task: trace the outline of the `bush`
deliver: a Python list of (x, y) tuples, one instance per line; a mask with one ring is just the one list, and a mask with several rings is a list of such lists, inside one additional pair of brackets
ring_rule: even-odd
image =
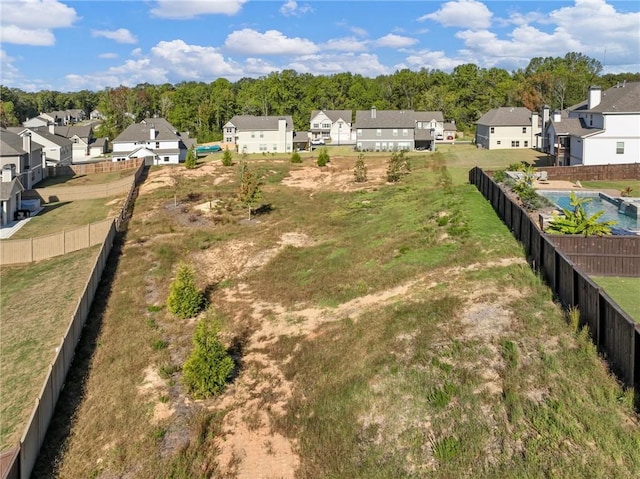
[(190, 169), (195, 169), (197, 165), (197, 161), (196, 154), (193, 148), (192, 148), (188, 151), (184, 164), (185, 168)]
[(218, 330), (213, 320), (205, 319), (199, 322), (193, 335), (193, 350), (184, 365), (182, 379), (190, 394), (195, 398), (200, 399), (221, 393), (232, 374), (235, 366), (232, 358), (218, 338)]
[(360, 153), (356, 161), (354, 170), (355, 182), (367, 182), (367, 168), (364, 161), (364, 154)]
[(330, 157), (326, 148), (323, 148), (320, 152), (317, 161), (317, 165), (321, 167), (326, 166), (326, 164), (330, 161)]
[(293, 152), (290, 159), (291, 163), (302, 163), (302, 159), (299, 153), (297, 152)]
[(180, 318), (185, 319), (194, 317), (201, 311), (204, 305), (204, 295), (195, 287), (195, 274), (192, 267), (180, 262), (176, 277), (170, 286), (170, 292), (167, 301), (167, 308), (169, 312)]
[(402, 151), (393, 152), (388, 164), (387, 171), (387, 178), (388, 182), (396, 182), (400, 181), (401, 176), (408, 174), (410, 170), (410, 167), (408, 161), (405, 156), (405, 150), (400, 150)]
[(223, 166), (232, 166), (233, 164), (233, 155), (231, 151), (227, 148), (223, 153), (221, 160)]

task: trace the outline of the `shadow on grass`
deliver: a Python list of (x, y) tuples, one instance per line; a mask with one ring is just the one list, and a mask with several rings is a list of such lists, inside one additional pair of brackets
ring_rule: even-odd
[(111, 293), (112, 283), (116, 273), (120, 259), (122, 248), (125, 242), (125, 234), (117, 234), (112, 247), (80, 338), (62, 390), (60, 395), (31, 476), (44, 479), (52, 479), (57, 477), (57, 468), (64, 454), (69, 437), (73, 420), (85, 396), (85, 390), (91, 362), (102, 326), (102, 321)]

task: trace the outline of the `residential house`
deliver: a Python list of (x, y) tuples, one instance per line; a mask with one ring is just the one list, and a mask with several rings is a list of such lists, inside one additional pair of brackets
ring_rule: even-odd
[(83, 109), (66, 109), (68, 110), (63, 110), (41, 113), (40, 116), (48, 120), (50, 124), (52, 123), (56, 125), (62, 126), (76, 123), (86, 118)]
[(224, 142), (234, 147), (238, 153), (287, 153), (293, 151), (293, 140), (294, 136), (292, 116), (268, 116), (236, 115), (223, 126), (223, 134)]
[(97, 109), (95, 109), (91, 111), (89, 117), (92, 120), (104, 120), (105, 118), (105, 116)]
[(415, 111), (416, 122), (415, 127), (415, 149), (434, 149), (436, 143), (454, 143), (456, 131), (455, 123), (451, 122), (445, 122), (443, 113), (439, 111)]
[(7, 129), (0, 129), (0, 168), (13, 167), (13, 176), (18, 179), (22, 187), (29, 189), (46, 177), (45, 158), (43, 150), (43, 146), (34, 140), (34, 136), (27, 131), (21, 135)]
[(554, 112), (545, 131), (546, 142), (548, 153), (554, 157), (557, 166), (621, 164), (640, 162), (640, 82), (622, 82), (604, 91), (595, 86), (589, 89), (587, 100), (573, 106), (562, 112), (558, 111)]
[(103, 155), (108, 151), (108, 138), (94, 138), (93, 125), (89, 124), (90, 125), (56, 126), (53, 129), (56, 135), (67, 138), (72, 141), (73, 145), (72, 157), (74, 162), (85, 161), (91, 158)]
[(310, 131), (312, 140), (328, 140), (333, 144), (352, 144), (352, 110), (313, 110), (310, 119)]
[(378, 111), (374, 106), (369, 110), (360, 110), (356, 112), (355, 126), (356, 132), (356, 148), (360, 151), (381, 151), (414, 150), (415, 146), (414, 134), (416, 123), (416, 116), (414, 110), (384, 110)]
[(190, 148), (195, 146), (196, 140), (188, 137), (188, 133), (180, 133), (164, 118), (147, 118), (138, 123), (134, 123), (128, 127), (112, 141), (112, 161), (121, 161), (134, 158), (144, 158), (147, 165), (170, 164), (178, 164), (184, 161)]
[(14, 164), (5, 164), (2, 168), (0, 180), (0, 226), (4, 226), (15, 219), (16, 212), (21, 208), (21, 196), (24, 188), (16, 174), (16, 168)]
[(73, 142), (67, 138), (55, 134), (55, 125), (51, 124), (47, 127), (31, 127), (27, 128), (21, 127), (12, 127), (8, 129), (22, 137), (30, 135), (34, 142), (42, 146), (42, 149), (47, 165), (52, 166), (71, 165), (73, 158)]
[(476, 144), (477, 148), (496, 149), (525, 148), (536, 147), (541, 128), (538, 114), (523, 107), (501, 107), (490, 110), (479, 118), (476, 123)]
[(47, 127), (50, 123), (49, 119), (45, 118), (42, 116), (35, 116), (37, 117), (30, 118), (26, 120), (23, 122), (23, 126), (28, 128)]

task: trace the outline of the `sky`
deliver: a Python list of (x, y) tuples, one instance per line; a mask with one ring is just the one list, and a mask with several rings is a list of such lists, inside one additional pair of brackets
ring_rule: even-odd
[(346, 72), (372, 77), (406, 68), (413, 70), (436, 69), (449, 73), (458, 65), (472, 63), (482, 68), (498, 67), (511, 71), (526, 67), (533, 57), (562, 57), (568, 52), (580, 52), (603, 63), (603, 73), (640, 72), (640, 2), (635, 0), (499, 1), (461, 0), (399, 0), (207, 0), (95, 0), (73, 1), (51, 0), (0, 0), (0, 84), (28, 91), (53, 90), (67, 93), (86, 89), (96, 91), (109, 87), (201, 81), (208, 83), (222, 77), (234, 82), (244, 77), (256, 78), (287, 69), (320, 76)]

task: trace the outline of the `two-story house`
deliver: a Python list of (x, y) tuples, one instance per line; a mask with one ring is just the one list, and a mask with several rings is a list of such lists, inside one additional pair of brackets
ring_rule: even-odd
[(549, 154), (553, 156), (557, 166), (621, 164), (640, 162), (640, 82), (623, 82), (603, 92), (600, 87), (590, 87), (587, 100), (573, 106), (562, 112), (554, 112), (546, 129), (546, 140)]
[[(42, 173), (45, 166), (45, 159), (42, 145), (33, 140), (32, 134), (27, 133), (23, 135), (19, 135), (9, 129), (2, 128), (0, 131), (0, 166), (15, 165), (15, 171), (22, 183), (26, 188), (30, 188), (46, 176)], [(38, 177), (31, 177), (38, 174)]]
[(238, 153), (288, 153), (293, 151), (293, 142), (294, 134), (292, 116), (269, 116), (235, 115), (223, 127), (223, 139), (226, 144), (233, 146)]
[(477, 120), (475, 141), (478, 148), (493, 149), (532, 148), (536, 147), (541, 129), (539, 115), (523, 107), (500, 107), (488, 111)]
[(333, 144), (352, 144), (352, 110), (313, 110), (310, 119), (310, 126), (311, 140), (328, 140)]
[(112, 142), (112, 161), (122, 161), (135, 158), (143, 158), (146, 165), (171, 164), (177, 164), (185, 161), (189, 148), (195, 145), (195, 139), (189, 138), (187, 133), (180, 133), (164, 118), (147, 118), (138, 123), (131, 124), (119, 135)]
[(72, 157), (74, 162), (86, 161), (91, 158), (103, 155), (108, 152), (108, 139), (104, 138), (94, 138), (93, 125), (83, 125), (81, 126), (75, 125), (73, 126), (55, 126), (53, 129), (56, 135), (67, 138), (72, 141), (73, 147)]
[(378, 110), (373, 106), (370, 110), (360, 110), (356, 112), (355, 126), (356, 132), (356, 148), (360, 151), (381, 151), (414, 150), (415, 146), (414, 134), (416, 122), (416, 116), (413, 110)]
[(36, 144), (41, 145), (46, 164), (50, 166), (69, 165), (72, 163), (73, 145), (72, 141), (67, 138), (55, 134), (54, 130), (55, 126), (51, 124), (47, 127), (31, 127), (27, 128), (21, 127), (10, 127), (8, 129), (22, 137), (29, 135)]

